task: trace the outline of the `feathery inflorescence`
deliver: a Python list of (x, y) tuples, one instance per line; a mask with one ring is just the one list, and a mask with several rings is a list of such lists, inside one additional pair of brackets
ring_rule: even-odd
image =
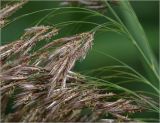
[(12, 5), (7, 5), (3, 8), (0, 10), (0, 27), (2, 27), (6, 24), (4, 23), (7, 23), (7, 20), (6, 19), (19, 9), (26, 3), (29, 1), (27, 0), (21, 0), (21, 1)]
[[(88, 51), (92, 47), (94, 36), (94, 32), (87, 32), (68, 37), (57, 39), (45, 45), (37, 50), (33, 52), (32, 50), (38, 42), (47, 40), (58, 34), (58, 29), (54, 27), (48, 26), (37, 26), (26, 29), (25, 32), (20, 39), (9, 44), (4, 45), (0, 47), (1, 65), (1, 71), (0, 75), (1, 83), (1, 101), (2, 121), (10, 122), (8, 121), (17, 122), (15, 121), (24, 122), (38, 122), (73, 121), (99, 121), (103, 115), (107, 113), (121, 120), (126, 121), (131, 120), (122, 114), (137, 112), (135, 111), (140, 111), (140, 107), (136, 105), (132, 104), (133, 100), (121, 99), (123, 98), (116, 99), (116, 94), (110, 93), (95, 86), (95, 87), (87, 84), (87, 79), (83, 75), (75, 73), (72, 70), (77, 60), (84, 59)], [(14, 97), (13, 112), (11, 113), (6, 113), (11, 97)], [(87, 114), (83, 113), (87, 111)]]
[(77, 1), (69, 0), (64, 0), (59, 4), (64, 5), (75, 5), (76, 4), (83, 5), (88, 8), (91, 9), (97, 9), (95, 10), (99, 9), (103, 9), (106, 8), (105, 3), (104, 5), (103, 1), (99, 0), (75, 0)]
[[(101, 11), (106, 9), (107, 7), (107, 6), (103, 0), (62, 0), (62, 2), (60, 2), (60, 5), (65, 6), (71, 5), (72, 7), (72, 5), (75, 6), (82, 6), (86, 8), (96, 10), (100, 10)], [(117, 1), (115, 0), (109, 0), (111, 1), (107, 1), (111, 4), (116, 5), (117, 3)]]

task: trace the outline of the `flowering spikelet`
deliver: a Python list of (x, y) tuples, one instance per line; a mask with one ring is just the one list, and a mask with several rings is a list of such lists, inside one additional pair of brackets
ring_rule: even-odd
[(78, 4), (83, 5), (88, 8), (90, 9), (94, 9), (99, 10), (97, 9), (102, 9), (106, 8), (106, 6), (103, 2), (102, 0), (75, 0), (77, 1), (73, 0), (63, 0), (63, 2), (61, 2), (61, 5), (67, 5), (72, 4), (70, 5)]
[(68, 6), (79, 7), (79, 6), (89, 9), (93, 10), (98, 11), (101, 13), (105, 13), (108, 8), (107, 4), (105, 3), (108, 2), (109, 4), (116, 5), (118, 4), (118, 0), (106, 0), (108, 1), (100, 0), (62, 0), (60, 3), (61, 6)]
[[(129, 104), (132, 102), (131, 101), (123, 99), (113, 100), (112, 97), (117, 95), (111, 93), (107, 93), (98, 89), (98, 88), (93, 89), (88, 86), (83, 87), (84, 83), (80, 85), (78, 84), (80, 84), (78, 80), (85, 81), (87, 80), (83, 79), (83, 80), (78, 76), (75, 78), (80, 78), (71, 81), (69, 77), (68, 80), (68, 85), (67, 88), (63, 88), (63, 89), (57, 86), (49, 97), (47, 97), (48, 93), (48, 89), (49, 87), (47, 83), (49, 82), (49, 78), (47, 79), (42, 76), (38, 76), (34, 78), (30, 78), (30, 81), (25, 81), (18, 85), (23, 91), (19, 94), (16, 97), (16, 101), (14, 107), (15, 109), (19, 109), (19, 111), (13, 114), (10, 114), (7, 120), (8, 121), (14, 121), (19, 120), (17, 121), (34, 122), (38, 122), (65, 121), (97, 121), (100, 116), (105, 112), (106, 112), (122, 120), (128, 121), (130, 119), (121, 115), (126, 112), (130, 112), (139, 111), (139, 107), (135, 105)], [(81, 115), (81, 113), (84, 109), (82, 108), (87, 107), (88, 110), (92, 110), (92, 112), (90, 112), (88, 117), (84, 116), (86, 115)], [(71, 72), (70, 75), (75, 77), (76, 73)], [(73, 85), (69, 83), (77, 83), (77, 85)], [(18, 117), (19, 119), (16, 118)]]
[[(58, 29), (48, 26), (37, 26), (26, 29), (24, 34), (22, 35), (20, 39), (9, 44), (4, 45), (0, 46), (1, 66), (1, 71), (0, 75), (1, 83), (1, 90), (2, 117), (2, 121), (7, 122), (45, 122), (68, 121), (99, 121), (101, 116), (105, 113), (108, 113), (120, 120), (126, 121), (131, 120), (123, 115), (126, 113), (132, 113), (140, 110), (139, 106), (131, 104), (134, 101), (120, 98), (118, 99), (113, 99), (117, 95), (113, 93), (109, 93), (105, 90), (99, 89), (98, 87), (88, 84), (88, 80), (83, 75), (73, 72), (72, 70), (77, 60), (84, 59), (88, 51), (92, 46), (94, 36), (94, 32), (87, 32), (68, 37), (57, 39), (45, 45), (41, 48), (34, 52), (30, 52), (36, 44), (40, 41), (44, 41), (50, 39), (58, 33)], [(11, 107), (15, 110), (12, 113), (6, 114), (7, 107), (9, 103), (11, 95), (14, 95), (14, 105)], [(86, 115), (82, 113), (87, 109), (89, 113)]]
[(49, 56), (48, 61), (50, 61), (46, 64), (45, 69), (49, 70), (53, 77), (51, 81), (52, 81), (52, 85), (53, 87), (51, 87), (53, 91), (53, 88), (55, 86), (56, 82), (61, 82), (62, 84), (62, 88), (65, 88), (66, 86), (66, 78), (68, 73), (73, 67), (76, 61), (80, 59), (81, 58), (85, 58), (87, 51), (91, 48), (93, 39), (94, 33), (86, 32), (88, 33), (84, 33), (71, 37), (67, 37), (66, 39), (70, 38), (70, 41), (69, 41), (65, 44), (60, 47), (59, 47)]
[(47, 26), (41, 26), (37, 27), (33, 27), (28, 29), (26, 29), (26, 31), (23, 36), (22, 36), (20, 40), (16, 41), (13, 42), (13, 43), (2, 46), (1, 46), (0, 50), (1, 62), (5, 60), (7, 60), (13, 55), (20, 53), (19, 55), (22, 57), (23, 56), (25, 56), (38, 41), (49, 39), (53, 36), (57, 34), (58, 30), (55, 28)]
[(10, 16), (20, 8), (26, 3), (29, 1), (27, 0), (23, 0), (19, 2), (12, 5), (8, 5), (0, 10), (0, 27), (3, 27), (7, 21), (6, 22), (6, 18), (8, 18)]
[(31, 58), (29, 52), (34, 45), (39, 41), (48, 39), (52, 37), (57, 34), (58, 30), (55, 28), (47, 26), (41, 26), (37, 27), (33, 27), (29, 29), (27, 29), (25, 33), (21, 38), (22, 39), (13, 42), (9, 44), (4, 45), (0, 47), (0, 58), (1, 66), (0, 71), (1, 69), (0, 77), (1, 83), (2, 99), (7, 98), (12, 92), (11, 93), (12, 88), (20, 82), (27, 80), (28, 76), (33, 74), (33, 75), (37, 72), (41, 72), (41, 69), (38, 67), (34, 67), (36, 66), (29, 65)]

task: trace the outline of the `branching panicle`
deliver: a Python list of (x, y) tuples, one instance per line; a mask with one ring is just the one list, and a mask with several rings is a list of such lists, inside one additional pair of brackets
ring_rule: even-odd
[(6, 5), (6, 7), (5, 7), (0, 10), (0, 27), (3, 27), (7, 21), (6, 19), (19, 9), (25, 4), (29, 1), (27, 0), (21, 0), (21, 1), (12, 5)]
[[(36, 24), (39, 25), (43, 20), (51, 15), (51, 17), (66, 13), (53, 13), (63, 9), (76, 9), (76, 12), (90, 13), (94, 15), (88, 16), (82, 21), (74, 21), (77, 22), (85, 22), (85, 19), (92, 17), (99, 16), (103, 17), (109, 21), (100, 25), (96, 23), (97, 27), (93, 28), (90, 32), (85, 32), (71, 36), (54, 39), (57, 34), (58, 36), (59, 30), (54, 26), (43, 26), (45, 25), (36, 26), (25, 29), (24, 34), (17, 40), (5, 45), (0, 46), (0, 72), (1, 89), (0, 87), (1, 95), (1, 108), (2, 122), (73, 122), (106, 121), (104, 122), (132, 121), (133, 119), (127, 117), (128, 115), (136, 112), (140, 112), (149, 105), (155, 110), (158, 111), (156, 102), (152, 99), (132, 91), (119, 85), (131, 81), (138, 81), (146, 83), (152, 87), (152, 84), (144, 77), (129, 66), (115, 58), (111, 57), (113, 59), (124, 65), (125, 66), (109, 66), (91, 71), (93, 75), (98, 73), (99, 78), (89, 76), (80, 74), (73, 71), (76, 62), (80, 60), (84, 60), (87, 54), (92, 47), (94, 38), (95, 31), (103, 27), (108, 30), (112, 30), (108, 25), (112, 27), (114, 24), (124, 32), (131, 35), (121, 20), (112, 9), (111, 3), (116, 3), (116, 0), (102, 1), (104, 0), (62, 0), (60, 5), (73, 5), (75, 4), (80, 7), (66, 7), (41, 10), (27, 14), (22, 17), (44, 11), (53, 10)], [(12, 5), (8, 5), (0, 10), (0, 27), (3, 27), (8, 22), (8, 18), (26, 3), (29, 1), (27, 0), (22, 0)], [(96, 11), (99, 10), (105, 10), (108, 7), (117, 20), (115, 20)], [(42, 40), (44, 42), (49, 40), (49, 43), (45, 44), (41, 47), (37, 47)], [(120, 81), (115, 84), (109, 81)], [(63, 26), (62, 22), (55, 25)], [(116, 119), (113, 120), (109, 120), (110, 116)], [(134, 15), (132, 11), (127, 16)], [(107, 76), (103, 76), (106, 71), (108, 72)], [(121, 6), (127, 5), (127, 1), (125, 4), (121, 4)], [(114, 93), (109, 91), (115, 89)], [(68, 20), (65, 24), (71, 23)], [(86, 23), (94, 24), (91, 21)], [(122, 12), (126, 15), (125, 11)], [(122, 92), (128, 92), (127, 94)], [(130, 22), (131, 19), (127, 20)], [(87, 9), (81, 7), (86, 7)], [(139, 40), (135, 40), (134, 42)]]
[[(102, 12), (104, 10), (106, 10), (107, 6), (108, 5), (106, 5), (104, 0), (62, 0), (60, 3), (61, 6), (69, 6), (67, 5), (74, 6), (82, 6), (89, 9), (98, 10)], [(108, 0), (109, 3), (115, 5), (116, 5), (118, 1), (116, 0)]]
[[(4, 121), (19, 121), (34, 122), (41, 121), (45, 122), (50, 121), (97, 121), (101, 115), (105, 112), (111, 114), (119, 119), (126, 120), (130, 120), (122, 115), (124, 114), (122, 113), (139, 111), (139, 107), (131, 104), (129, 100), (122, 99), (109, 101), (116, 94), (104, 92), (102, 93), (98, 88), (94, 88), (86, 84), (86, 79), (80, 74), (75, 73), (71, 71), (75, 64), (76, 60), (84, 59), (88, 51), (92, 47), (94, 36), (94, 32), (87, 32), (79, 34), (69, 37), (65, 37), (54, 41), (44, 46), (32, 54), (30, 51), (33, 47), (38, 42), (42, 40), (47, 40), (59, 33), (58, 32), (58, 29), (48, 26), (37, 26), (26, 29), (24, 34), (21, 39), (9, 44), (0, 47), (1, 54), (1, 60), (2, 64), (0, 77), (1, 81), (1, 85), (2, 99), (5, 101), (2, 101), (2, 105), (7, 104), (3, 109), (3, 116)], [(16, 93), (15, 104), (13, 108), (17, 111), (13, 113), (8, 115), (4, 114), (8, 101), (10, 95), (14, 93), (16, 89), (21, 90), (18, 95)], [(89, 115), (92, 117), (88, 118), (80, 115), (83, 111), (85, 107), (94, 111)]]

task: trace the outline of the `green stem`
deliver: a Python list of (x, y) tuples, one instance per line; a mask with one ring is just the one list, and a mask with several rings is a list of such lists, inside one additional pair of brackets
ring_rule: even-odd
[(150, 47), (148, 40), (142, 27), (136, 16), (136, 15), (131, 6), (129, 2), (127, 1), (119, 1), (119, 9), (120, 7), (119, 12), (121, 13), (125, 23), (125, 25), (130, 34), (132, 34), (132, 36), (139, 47), (144, 55), (143, 58), (146, 58), (144, 59), (150, 62), (148, 64), (149, 66), (155, 74), (157, 77), (158, 75), (158, 64), (156, 59), (153, 53), (153, 52)]

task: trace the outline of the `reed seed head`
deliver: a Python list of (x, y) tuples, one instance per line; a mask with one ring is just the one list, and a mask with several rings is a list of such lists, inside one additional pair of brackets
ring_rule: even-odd
[(21, 1), (16, 3), (12, 5), (7, 5), (3, 8), (0, 10), (0, 27), (3, 27), (7, 21), (6, 19), (19, 9), (25, 4), (29, 1), (27, 0), (21, 0)]
[[(26, 29), (20, 39), (9, 44), (4, 45), (0, 46), (1, 66), (1, 71), (0, 75), (1, 83), (1, 90), (2, 99), (1, 103), (4, 107), (1, 107), (3, 116), (2, 121), (9, 122), (43, 122), (70, 121), (74, 122), (79, 121), (98, 121), (103, 113), (108, 113), (115, 117), (124, 121), (131, 120), (123, 115), (126, 113), (132, 113), (140, 110), (139, 106), (132, 104), (132, 100), (122, 99), (113, 99), (117, 94), (112, 93), (102, 90), (95, 86), (87, 84), (88, 80), (83, 75), (73, 72), (72, 70), (77, 60), (84, 59), (87, 53), (92, 46), (94, 38), (94, 32), (87, 32), (68, 37), (57, 39), (45, 45), (41, 48), (34, 52), (30, 52), (35, 45), (40, 41), (44, 41), (50, 39), (54, 36), (58, 34), (58, 29), (50, 26), (36, 26)], [(15, 94), (14, 103), (12, 107), (15, 111), (13, 113), (5, 114), (8, 104), (11, 95)], [(84, 109), (87, 108), (87, 110), (91, 110), (89, 117), (85, 115), (81, 115)], [(19, 90), (16, 94), (14, 93)]]

